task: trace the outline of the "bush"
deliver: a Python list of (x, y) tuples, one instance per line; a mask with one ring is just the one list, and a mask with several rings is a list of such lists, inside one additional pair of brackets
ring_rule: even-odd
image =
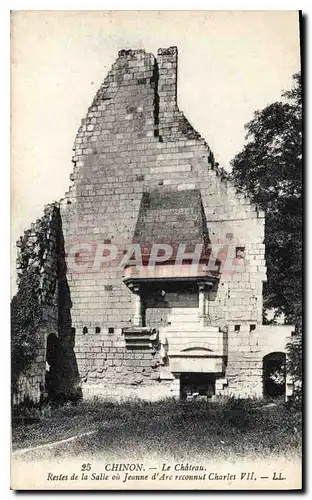
[(301, 329), (298, 333), (287, 346), (288, 357), (287, 362), (287, 370), (292, 380), (294, 389), (292, 395), (289, 399), (289, 405), (295, 406), (298, 410), (302, 408), (302, 402), (303, 398), (302, 389), (302, 365), (303, 347), (302, 334)]

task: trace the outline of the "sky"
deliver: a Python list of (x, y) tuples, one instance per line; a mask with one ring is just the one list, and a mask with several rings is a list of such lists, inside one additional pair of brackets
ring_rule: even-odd
[(220, 165), (229, 170), (230, 161), (242, 148), (245, 142), (244, 125), (252, 119), (254, 112), (279, 99), (282, 91), (291, 88), (293, 74), (300, 69), (300, 55), (298, 13), (293, 11), (29, 11), (13, 12), (11, 23), (11, 257), (11, 293), (15, 293), (15, 242), (31, 223), (42, 215), (44, 205), (63, 197), (69, 186), (69, 176), (72, 170), (71, 156), (76, 133), (98, 88), (117, 57), (118, 51), (124, 48), (142, 48), (155, 54), (158, 48), (176, 45), (179, 53), (178, 72), (178, 105), (198, 132), (205, 138)]

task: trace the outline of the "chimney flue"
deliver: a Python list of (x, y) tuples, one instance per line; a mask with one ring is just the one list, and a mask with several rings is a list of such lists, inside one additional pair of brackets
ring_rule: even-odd
[(170, 128), (173, 124), (177, 107), (177, 74), (178, 52), (177, 46), (166, 48), (160, 48), (157, 52), (157, 60), (159, 77), (158, 84), (159, 106), (159, 132), (161, 136), (166, 136), (170, 135)]

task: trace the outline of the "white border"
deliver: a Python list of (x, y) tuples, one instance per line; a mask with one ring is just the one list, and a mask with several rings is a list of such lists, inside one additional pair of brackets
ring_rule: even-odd
[[(1, 400), (5, 402), (0, 413), (1, 417), (1, 451), (3, 455), (1, 462), (1, 497), (5, 498), (13, 493), (9, 491), (9, 472), (10, 412), (8, 411), (10, 398), (10, 381), (8, 376), (10, 367), (9, 326), (10, 274), (10, 258), (9, 249), (10, 231), (9, 227), (10, 209), (9, 180), (10, 146), (9, 118), (10, 114), (10, 84), (9, 80), (10, 48), (10, 37), (9, 10), (16, 10), (297, 10), (301, 9), (307, 18), (311, 11), (311, 1), (305, 0), (300, 2), (288, 0), (279, 1), (265, 0), (252, 2), (248, 1), (229, 1), (221, 0), (182, 2), (171, 2), (167, 0), (159, 0), (157, 4), (147, 5), (146, 1), (127, 2), (115, 0), (106, 2), (93, 0), (76, 2), (63, 0), (45, 1), (16, 1), (8, 2), (2, 1), (0, 8), (0, 23), (1, 85), (0, 100), (1, 118), (0, 122), (1, 152), (1, 194), (0, 198), (1, 238), (0, 261), (2, 265), (1, 304), (2, 347), (4, 341), (5, 349), (0, 349), (3, 356), (0, 364), (2, 389)], [(311, 275), (311, 269), (309, 265), (311, 228), (312, 223), (311, 210), (311, 177), (308, 173), (309, 167), (308, 145), (311, 139), (308, 127), (308, 119), (310, 115), (310, 103), (307, 98), (308, 86), (310, 79), (310, 43), (308, 35), (308, 29), (309, 19), (306, 20), (305, 68), (306, 72), (305, 83), (306, 100), (305, 115), (306, 130), (305, 141), (306, 146), (305, 157), (305, 189), (307, 204), (305, 216), (306, 224), (306, 270), (306, 285), (307, 315), (306, 320), (307, 328), (306, 357), (311, 355), (309, 333), (310, 317), (308, 311), (312, 310), (312, 305), (308, 291)], [(312, 363), (306, 360), (306, 384), (307, 388), (306, 399), (307, 412), (305, 422), (308, 427), (310, 411), (310, 402), (308, 388), (312, 379), (310, 371)], [(307, 464), (306, 476), (308, 489), (312, 470), (311, 461), (306, 456)], [(306, 451), (310, 450), (311, 433), (306, 430)], [(125, 497), (123, 492), (122, 494), (113, 494), (112, 498)], [(220, 498), (220, 494), (216, 495), (209, 492), (209, 496)], [(105, 497), (112, 495), (106, 492)], [(85, 493), (85, 497), (92, 494)], [(162, 498), (168, 494), (161, 494)]]

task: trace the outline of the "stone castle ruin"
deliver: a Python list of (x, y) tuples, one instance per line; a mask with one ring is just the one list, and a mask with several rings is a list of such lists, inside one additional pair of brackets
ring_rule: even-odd
[[(47, 392), (54, 397), (70, 398), (76, 395), (155, 399), (166, 397), (187, 397), (190, 393), (213, 397), (225, 395), (261, 397), (270, 391), (265, 367), (285, 361), (286, 347), (293, 329), (289, 326), (262, 325), (262, 290), (266, 275), (264, 235), (265, 215), (231, 184), (225, 172), (215, 163), (213, 154), (206, 142), (193, 128), (177, 106), (177, 47), (158, 49), (157, 57), (142, 50), (121, 50), (82, 121), (74, 143), (72, 184), (64, 199), (45, 208), (44, 215), (18, 241), (18, 276), (20, 287), (30, 269), (38, 278), (38, 300), (41, 312), (37, 330), (39, 347), (33, 360), (19, 372), (14, 386), (13, 403), (18, 404), (27, 399), (38, 403)], [(292, 385), (287, 376), (282, 390), (286, 396), (291, 393)], [(192, 260), (197, 254), (197, 266)]]

